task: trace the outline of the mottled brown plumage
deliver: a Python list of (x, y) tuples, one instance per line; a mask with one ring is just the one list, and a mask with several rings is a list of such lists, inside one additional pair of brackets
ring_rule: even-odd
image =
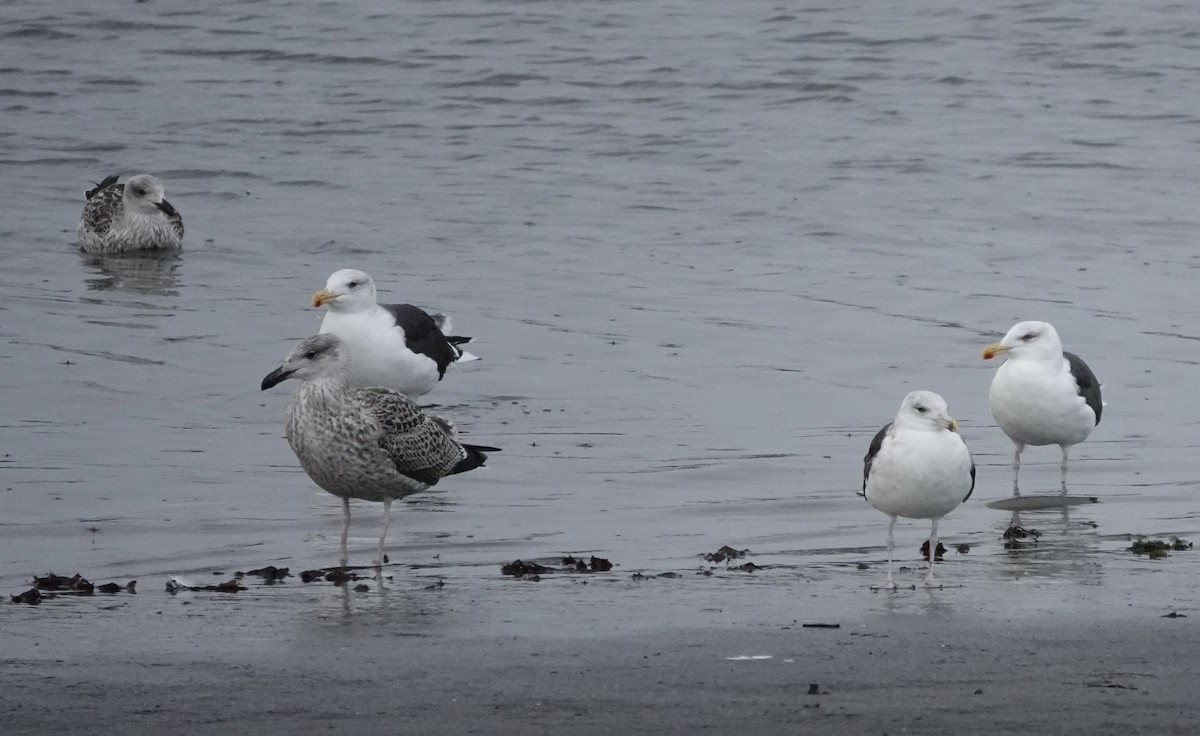
[[(424, 413), (410, 398), (389, 389), (351, 387), (347, 382), (349, 355), (346, 346), (335, 335), (325, 334), (303, 340), (288, 356), (283, 365), (262, 380), (264, 390), (292, 377), (303, 382), (293, 395), (286, 416), (286, 438), (304, 469), (318, 486), (344, 500), (345, 521), (348, 526), (350, 498), (384, 503), (385, 523), (377, 560), (381, 560), (391, 501), (419, 492), (437, 483), (442, 477), (479, 467), (486, 459), (484, 451), (496, 449), (460, 444), (450, 421)], [(346, 531), (344, 527), (342, 561), (345, 565)]]
[(124, 184), (118, 182), (118, 176), (110, 176), (86, 192), (86, 202), (77, 231), (80, 247), (87, 253), (113, 253), (144, 250), (181, 248), (184, 231), (181, 215), (165, 198), (161, 181), (150, 175), (143, 174), (132, 177)]

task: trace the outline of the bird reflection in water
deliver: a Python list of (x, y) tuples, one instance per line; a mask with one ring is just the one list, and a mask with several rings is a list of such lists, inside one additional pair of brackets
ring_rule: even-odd
[(122, 254), (83, 254), (82, 258), (85, 266), (95, 274), (84, 279), (87, 289), (91, 291), (116, 291), (134, 294), (166, 296), (177, 296), (177, 270), (182, 262), (181, 256), (176, 252), (139, 252)]

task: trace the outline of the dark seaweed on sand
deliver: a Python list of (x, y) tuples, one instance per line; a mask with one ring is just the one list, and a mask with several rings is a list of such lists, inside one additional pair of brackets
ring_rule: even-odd
[(181, 591), (200, 591), (230, 593), (246, 590), (246, 588), (239, 583), (239, 578), (235, 577), (225, 582), (213, 585), (190, 585), (182, 583), (178, 580), (173, 578), (166, 583), (166, 590), (168, 593), (175, 594)]
[(352, 568), (333, 567), (303, 571), (299, 575), (302, 582), (309, 583), (320, 581), (330, 582), (336, 585), (341, 586), (348, 582), (368, 579), (358, 575)]
[(132, 594), (136, 594), (136, 581), (131, 581), (123, 586), (116, 583), (108, 583), (96, 586), (78, 573), (70, 577), (49, 573), (42, 577), (34, 576), (32, 589), (11, 597), (12, 602), (38, 605), (43, 599), (64, 595), (92, 596), (97, 589), (103, 593), (112, 594), (125, 590)]
[(1169, 541), (1158, 539), (1148, 539), (1138, 536), (1127, 550), (1139, 555), (1146, 555), (1151, 559), (1160, 559), (1169, 555), (1169, 551), (1184, 551), (1192, 548), (1193, 544), (1174, 536)]
[(572, 572), (585, 573), (606, 572), (612, 569), (613, 565), (608, 559), (591, 556), (589, 560), (585, 560), (568, 555), (560, 559), (561, 567), (557, 568), (544, 565), (534, 562), (526, 562), (519, 559), (502, 566), (501, 573), (505, 575), (533, 580), (540, 579), (540, 575), (558, 572)]
[[(282, 580), (289, 576), (289, 568), (278, 568), (270, 565), (265, 567), (248, 571), (245, 575), (261, 577), (269, 584)], [(242, 573), (238, 573), (238, 577), (242, 577)]]
[(709, 562), (719, 563), (724, 561), (742, 558), (751, 552), (747, 549), (737, 550), (728, 545), (724, 545), (716, 551), (708, 553), (704, 555), (704, 559)]
[[(920, 554), (922, 559), (928, 561), (929, 557), (929, 540), (925, 540), (920, 547)], [(943, 560), (945, 554), (947, 549), (940, 541), (937, 546), (936, 555), (936, 560)]]

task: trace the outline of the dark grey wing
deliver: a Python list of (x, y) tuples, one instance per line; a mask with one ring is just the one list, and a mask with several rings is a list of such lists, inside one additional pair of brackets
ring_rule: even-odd
[(866, 488), (871, 469), (874, 459), (878, 454), (881, 449), (884, 440), (892, 426), (892, 423), (888, 423), (874, 436), (864, 460), (864, 465), (863, 488), (862, 495), (866, 499)]
[(93, 188), (85, 192), (85, 200), (89, 200), (97, 193), (117, 183), (120, 175), (110, 175), (104, 179)]
[(965, 503), (972, 496), (975, 485), (976, 477), (976, 466), (972, 456), (971, 461), (970, 476), (971, 474), (971, 486), (967, 494), (962, 501)]
[(1101, 396), (1101, 390), (1099, 382), (1092, 371), (1083, 360), (1073, 353), (1064, 351), (1064, 357), (1068, 360), (1070, 372), (1075, 379), (1079, 395), (1083, 397), (1090, 408), (1094, 411), (1096, 424), (1100, 422), (1103, 404)]
[(181, 216), (175, 208), (165, 198), (162, 202), (156, 205), (168, 218), (172, 224), (174, 230), (177, 237), (182, 240), (184, 233), (184, 228)]
[[(107, 234), (113, 221), (119, 218), (123, 210), (123, 197), (124, 185), (116, 183), (116, 177), (109, 177), (94, 189), (89, 191), (82, 218), (85, 228), (101, 237)], [(109, 186), (103, 185), (111, 180)]]
[(433, 486), (442, 477), (452, 472), (469, 454), (452, 436), (447, 429), (446, 423), (422, 412), (418, 406), (403, 394), (384, 388), (359, 389), (358, 394), (370, 413), (382, 427), (383, 431), (378, 444), (388, 455), (399, 473), (422, 483)]
[(404, 329), (406, 346), (414, 352), (427, 356), (437, 364), (440, 379), (444, 374), (447, 367), (461, 356), (461, 351), (452, 345), (441, 331), (433, 317), (418, 307), (408, 304), (380, 304), (382, 308), (391, 314), (397, 325)]

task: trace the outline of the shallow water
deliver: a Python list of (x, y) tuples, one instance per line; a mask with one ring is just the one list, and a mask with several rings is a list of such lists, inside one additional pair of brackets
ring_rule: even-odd
[[(17, 593), (34, 573), (80, 571), (93, 580), (143, 578), (157, 595), (166, 574), (333, 563), (341, 508), (304, 477), (281, 435), (288, 386), (260, 394), (259, 381), (321, 318), (307, 300), (333, 270), (352, 266), (372, 273), (384, 298), (446, 310), (483, 360), (456, 368), (428, 399), (478, 442), (504, 447), (485, 470), (453, 478), (395, 508), (389, 550), (404, 577), (443, 579), (510, 599), (498, 576), (501, 563), (573, 552), (610, 557), (622, 579), (631, 572), (692, 571), (721, 544), (752, 549), (761, 582), (859, 591), (881, 578), (885, 518), (856, 497), (866, 445), (910, 389), (929, 388), (945, 396), (980, 467), (975, 497), (940, 525), (945, 542), (971, 544), (968, 556), (951, 554), (942, 576), (973, 588), (971, 609), (1001, 582), (1052, 580), (1041, 610), (1095, 609), (1097, 592), (1058, 594), (1059, 585), (1120, 590), (1144, 570), (1196, 571), (1187, 554), (1153, 563), (1123, 553), (1129, 534), (1197, 535), (1200, 302), (1196, 295), (1200, 99), (1193, 92), (1200, 43), (1188, 5), (1172, 3), (918, 3), (877, 10), (873, 16), (830, 4), (558, 3), (295, 3), (272, 1), (174, 9), (168, 4), (8, 3), (0, 12), (0, 104), (3, 108), (0, 271), (1, 585)], [(984, 505), (1009, 495), (1011, 445), (990, 419), (985, 398), (993, 368), (978, 352), (1019, 319), (1047, 319), (1100, 376), (1108, 406), (1097, 432), (1072, 452), (1071, 493), (1099, 498), (1099, 504), (1023, 515), (1044, 534), (1036, 549), (1006, 550), (1000, 537), (1011, 516)], [(86, 187), (109, 173), (156, 172), (188, 226), (182, 257), (98, 259), (77, 254), (73, 234)], [(1057, 490), (1058, 448), (1028, 449), (1022, 476), (1027, 493)], [(369, 560), (378, 530), (378, 506), (355, 504), (351, 559)], [(1171, 586), (1137, 589), (1157, 605), (1195, 606), (1196, 593)], [(925, 523), (898, 526), (900, 557), (912, 565)], [(883, 612), (898, 604), (870, 595), (859, 603)], [(675, 615), (709, 616), (684, 604)]]

